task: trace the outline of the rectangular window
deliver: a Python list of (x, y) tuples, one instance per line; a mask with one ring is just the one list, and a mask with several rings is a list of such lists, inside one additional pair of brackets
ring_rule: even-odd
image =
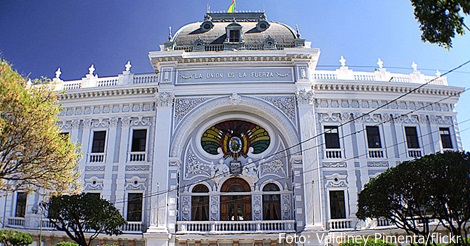
[(451, 139), (450, 132), (449, 128), (439, 128), (440, 135), (441, 139), (442, 148), (445, 149), (452, 149), (453, 147)]
[(329, 191), (330, 201), (330, 211), (331, 219), (345, 219), (346, 217), (345, 200), (344, 191)]
[(366, 129), (368, 144), (368, 148), (382, 148), (381, 144), (381, 140), (378, 126), (367, 126)]
[(409, 148), (420, 148), (417, 131), (416, 127), (405, 127), (405, 132), (406, 136), (407, 146)]
[(326, 148), (329, 149), (338, 149), (340, 148), (340, 144), (338, 131), (338, 127), (336, 126), (325, 126), (324, 129)]
[(106, 131), (94, 131), (93, 136), (92, 149), (92, 153), (104, 153), (105, 149), (106, 135)]
[(16, 204), (15, 217), (25, 217), (26, 209), (27, 194), (24, 192), (18, 192), (17, 195)]
[(142, 152), (146, 151), (146, 145), (147, 131), (146, 129), (143, 129), (139, 130), (133, 130), (132, 144), (131, 151), (134, 152)]
[(230, 35), (229, 42), (240, 42), (240, 30), (230, 30), (230, 34), (229, 32)]
[(127, 221), (134, 221), (138, 222), (142, 221), (142, 216), (143, 198), (143, 194), (141, 193), (129, 193), (128, 196), (127, 217)]

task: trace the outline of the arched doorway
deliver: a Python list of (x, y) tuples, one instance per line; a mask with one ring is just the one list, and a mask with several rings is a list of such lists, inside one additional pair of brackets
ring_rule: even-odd
[(220, 219), (223, 221), (233, 221), (252, 220), (251, 203), (251, 190), (249, 184), (244, 180), (240, 178), (232, 178), (226, 181), (225, 181), (221, 188), (221, 202)]

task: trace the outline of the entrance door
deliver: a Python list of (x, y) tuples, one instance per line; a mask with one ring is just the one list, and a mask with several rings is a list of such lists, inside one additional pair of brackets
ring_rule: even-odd
[[(223, 221), (235, 221), (252, 220), (251, 203), (251, 198), (250, 187), (248, 183), (244, 180), (240, 178), (233, 178), (226, 181), (221, 188), (221, 192), (227, 193), (221, 196), (221, 200), (220, 219)], [(229, 193), (235, 193), (232, 195)]]

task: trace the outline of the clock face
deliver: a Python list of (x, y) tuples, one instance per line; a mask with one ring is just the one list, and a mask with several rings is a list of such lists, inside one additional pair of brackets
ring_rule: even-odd
[(231, 152), (235, 154), (239, 153), (242, 149), (243, 145), (242, 140), (238, 137), (231, 137), (228, 142), (229, 146), (228, 147)]

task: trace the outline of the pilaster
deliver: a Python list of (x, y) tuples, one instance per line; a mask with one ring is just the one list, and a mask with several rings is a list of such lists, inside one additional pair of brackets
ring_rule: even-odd
[(108, 137), (110, 138), (107, 142), (106, 152), (105, 165), (105, 171), (103, 183), (102, 198), (107, 200), (111, 200), (112, 188), (112, 178), (114, 159), (114, 154), (116, 150), (116, 143), (118, 142), (116, 138), (117, 136), (118, 118), (111, 118), (110, 120)]
[[(125, 199), (123, 200), (127, 201), (127, 197), (125, 197), (125, 188), (126, 182), (125, 177), (127, 161), (127, 156), (129, 144), (129, 132), (131, 121), (131, 117), (125, 117), (121, 119), (121, 142), (119, 152), (119, 161), (117, 177), (116, 184), (116, 200)], [(116, 203), (116, 208), (121, 211), (123, 215), (125, 214), (124, 207), (124, 203)]]
[[(297, 87), (297, 92), (296, 92), (299, 115), (300, 138), (302, 153), (302, 175), (304, 187), (304, 197), (295, 196), (293, 200), (297, 202), (302, 199), (305, 206), (305, 230), (323, 230), (321, 204), (320, 161), (318, 157), (318, 153), (316, 133), (316, 123), (313, 103), (314, 95), (309, 82), (303, 82), (301, 81), (296, 83)], [(300, 71), (300, 79), (302, 79), (302, 71)], [(297, 221), (297, 230), (300, 227)], [(297, 69), (301, 70), (301, 66)]]
[(153, 158), (151, 184), (153, 196), (151, 197), (150, 224), (148, 232), (152, 234), (152, 238), (156, 236), (155, 234), (161, 234), (161, 236), (168, 234), (168, 211), (167, 207), (169, 200), (169, 194), (166, 190), (166, 186), (169, 182), (169, 166), (170, 160), (169, 156), (172, 119), (172, 110), (174, 99), (173, 86), (166, 86), (166, 88), (162, 88), (156, 95), (156, 103), (157, 107), (156, 112), (156, 116), (154, 144), (154, 154)]

